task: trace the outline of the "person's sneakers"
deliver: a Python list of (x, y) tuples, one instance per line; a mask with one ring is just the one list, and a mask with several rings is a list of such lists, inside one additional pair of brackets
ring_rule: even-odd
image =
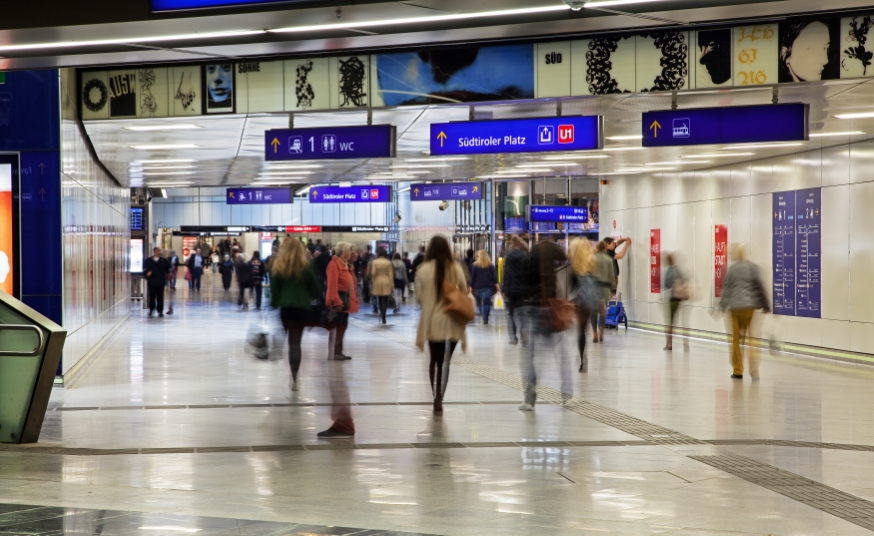
[(151, 317), (149, 318), (153, 317), (154, 313), (153, 311), (150, 311), (148, 315), (148, 317)]
[(318, 433), (316, 437), (323, 439), (349, 439), (354, 438), (354, 434), (340, 431), (332, 427), (327, 430)]
[(743, 375), (737, 374), (732, 374), (731, 377), (733, 379), (743, 379)]
[(334, 355), (333, 360), (338, 361), (342, 361), (351, 360), (352, 358), (342, 353), (338, 353)]
[(518, 408), (519, 410), (524, 411), (534, 411), (534, 405), (527, 403), (522, 403)]
[(518, 344), (519, 342), (518, 338), (513, 338), (515, 339), (510, 340), (510, 345), (514, 345), (514, 346)]
[(164, 313), (163, 312), (159, 312), (159, 317), (164, 317)]
[(298, 381), (293, 378), (289, 380), (289, 386), (291, 391), (295, 392), (299, 390)]

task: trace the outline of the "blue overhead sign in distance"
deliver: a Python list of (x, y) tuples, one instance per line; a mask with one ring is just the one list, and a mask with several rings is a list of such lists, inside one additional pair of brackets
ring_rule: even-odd
[(265, 157), (267, 161), (282, 161), (332, 159), (373, 158), (386, 158), (395, 156), (396, 127), (392, 125), (373, 125), (371, 126), (357, 126), (270, 130), (265, 132)]
[(532, 222), (555, 222), (578, 223), (588, 223), (589, 219), (588, 211), (588, 207), (560, 206), (542, 206), (530, 205), (530, 216), (529, 220)]
[(309, 199), (310, 203), (382, 203), (391, 201), (391, 186), (363, 186), (341, 187), (312, 187), (309, 192)]
[(601, 124), (603, 120), (598, 116), (558, 117), (446, 123), (431, 124), (431, 155), (453, 155), (595, 150), (602, 148)]
[(226, 205), (274, 204), (288, 204), (293, 203), (293, 192), (291, 187), (275, 187), (273, 188), (228, 188), (226, 194)]
[(411, 201), (431, 201), (454, 200), (482, 200), (482, 183), (477, 182), (475, 183), (449, 183), (433, 184), (415, 183), (410, 186), (410, 197)]
[(809, 109), (808, 104), (795, 103), (789, 104), (698, 109), (661, 111), (643, 113), (643, 147), (688, 146), (692, 145), (758, 143), (804, 141), (809, 139), (808, 121)]
[(253, 6), (265, 4), (296, 3), (302, 0), (152, 0), (151, 4), (153, 12), (203, 9), (209, 9)]

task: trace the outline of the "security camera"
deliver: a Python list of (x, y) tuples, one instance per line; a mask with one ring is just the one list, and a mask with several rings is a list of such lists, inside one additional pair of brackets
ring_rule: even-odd
[(445, 201), (445, 200), (441, 202), (438, 207), (440, 211), (445, 211), (449, 206), (449, 205), (448, 201)]
[(580, 11), (589, 0), (562, 0), (564, 4), (568, 5), (573, 11)]

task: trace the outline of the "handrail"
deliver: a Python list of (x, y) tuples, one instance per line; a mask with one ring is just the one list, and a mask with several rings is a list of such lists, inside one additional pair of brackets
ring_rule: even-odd
[(25, 353), (20, 351), (6, 350), (0, 350), (0, 356), (20, 356), (29, 357), (41, 355), (45, 347), (45, 338), (42, 330), (38, 326), (33, 325), (0, 324), (0, 333), (5, 329), (16, 331), (21, 331), (32, 330), (36, 332), (38, 336), (39, 342), (38, 347), (29, 353)]

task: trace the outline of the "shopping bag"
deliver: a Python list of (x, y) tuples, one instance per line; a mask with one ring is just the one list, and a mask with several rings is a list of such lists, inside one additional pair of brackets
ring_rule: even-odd
[(493, 299), (493, 309), (497, 310), (501, 310), (505, 309), (505, 303), (501, 294), (497, 292)]

